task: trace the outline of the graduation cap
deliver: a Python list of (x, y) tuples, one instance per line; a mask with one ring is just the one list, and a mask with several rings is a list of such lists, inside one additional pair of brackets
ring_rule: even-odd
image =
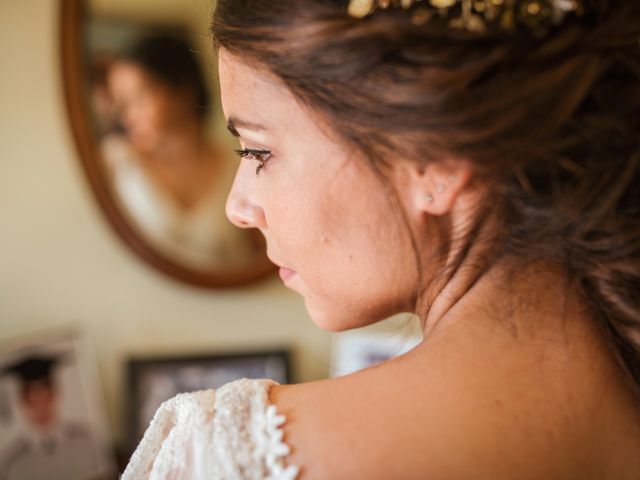
[(12, 375), (25, 384), (36, 382), (44, 382), (50, 385), (53, 369), (64, 360), (63, 355), (58, 354), (56, 355), (31, 355), (24, 357), (20, 360), (3, 368), (1, 372), (1, 376)]

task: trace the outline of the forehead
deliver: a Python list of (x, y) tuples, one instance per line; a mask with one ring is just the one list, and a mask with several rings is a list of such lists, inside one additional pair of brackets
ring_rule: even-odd
[(254, 121), (267, 120), (278, 113), (274, 108), (291, 108), (296, 103), (295, 99), (283, 83), (278, 78), (264, 70), (251, 66), (224, 49), (220, 49), (218, 59), (222, 104), (226, 117), (246, 111), (264, 118), (253, 118)]
[(117, 61), (110, 69), (107, 78), (108, 83), (113, 86), (120, 87), (132, 87), (154, 83), (152, 77), (141, 67), (132, 62), (124, 61)]
[(340, 143), (339, 139), (322, 116), (313, 110), (302, 105), (285, 84), (272, 73), (262, 68), (252, 66), (221, 48), (218, 54), (218, 61), (222, 108), (227, 119), (236, 118), (265, 126), (270, 137), (284, 137), (276, 139), (291, 141), (293, 137), (330, 141)]

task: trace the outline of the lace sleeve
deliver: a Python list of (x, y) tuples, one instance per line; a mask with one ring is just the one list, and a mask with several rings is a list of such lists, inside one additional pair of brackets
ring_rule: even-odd
[(276, 382), (269, 380), (254, 380), (242, 379), (228, 384), (219, 389), (179, 395), (166, 402), (160, 407), (120, 480), (203, 480), (207, 479), (296, 480), (299, 468), (293, 465), (285, 466), (284, 459), (291, 449), (283, 441), (282, 427), (286, 418), (278, 414), (274, 405), (268, 405), (268, 391)]

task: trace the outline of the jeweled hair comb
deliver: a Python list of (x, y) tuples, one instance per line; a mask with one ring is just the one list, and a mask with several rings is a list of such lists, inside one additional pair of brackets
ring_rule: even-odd
[(560, 24), (568, 14), (582, 15), (584, 10), (582, 0), (349, 0), (348, 11), (352, 17), (363, 18), (377, 11), (392, 8), (402, 8), (411, 12), (411, 22), (417, 25), (423, 25), (438, 17), (445, 21), (448, 27), (474, 32), (483, 32), (495, 28), (507, 32), (512, 32), (522, 25), (538, 36), (547, 33), (550, 27)]

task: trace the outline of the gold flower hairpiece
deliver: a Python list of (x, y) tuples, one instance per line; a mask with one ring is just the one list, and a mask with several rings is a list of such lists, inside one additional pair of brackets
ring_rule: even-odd
[(537, 35), (544, 34), (550, 26), (559, 24), (570, 11), (581, 16), (583, 12), (582, 0), (349, 0), (348, 11), (351, 16), (362, 19), (380, 9), (387, 9), (391, 7), (400, 7), (406, 10), (412, 10), (411, 22), (419, 26), (425, 24), (435, 17), (444, 18), (449, 27), (475, 32), (484, 32), (492, 25), (497, 25), (499, 29), (509, 32), (515, 30), (518, 24), (522, 24), (531, 30)]

